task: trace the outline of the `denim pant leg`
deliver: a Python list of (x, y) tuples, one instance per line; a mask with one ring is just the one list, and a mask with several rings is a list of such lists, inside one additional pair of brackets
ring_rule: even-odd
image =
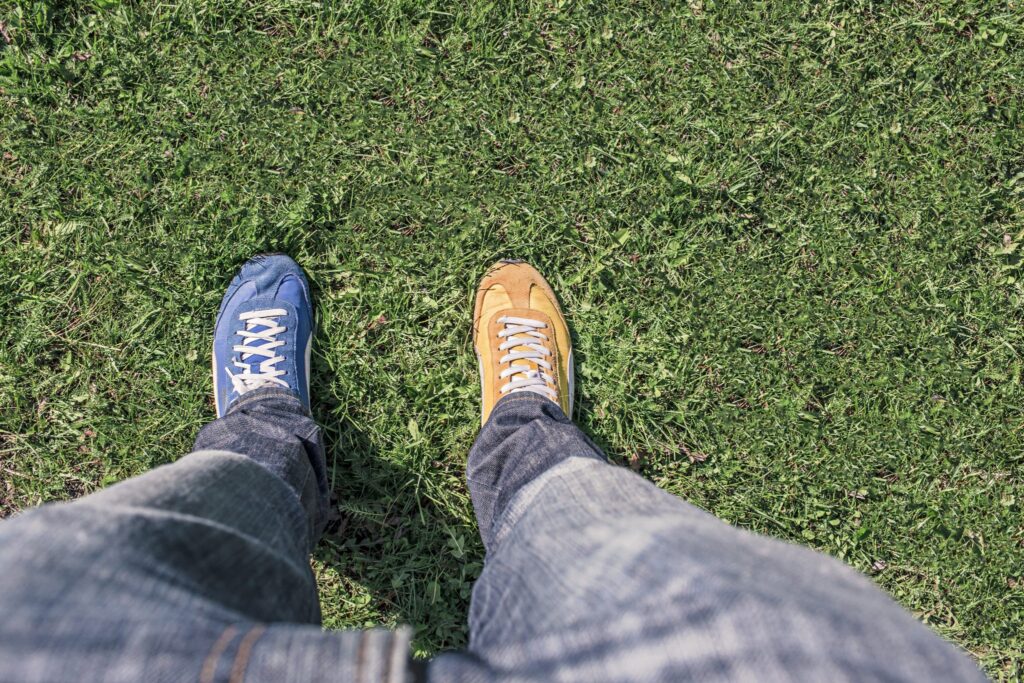
[(652, 485), (629, 470), (607, 464), (600, 452), (551, 401), (522, 392), (501, 399), (468, 458), (468, 479), (487, 554), (484, 570), (474, 588), (470, 617), (470, 655), (442, 655), (430, 667), (431, 680), (644, 681), (826, 680), (873, 681), (985, 680), (974, 663), (957, 648), (938, 637), (857, 572), (826, 555), (736, 529)]
[(335, 633), (321, 631), (316, 583), (307, 559), (323, 524), (327, 493), (324, 459), (318, 428), (296, 398), (284, 391), (262, 390), (246, 396), (226, 416), (201, 430), (193, 453), (176, 462), (71, 503), (41, 506), (0, 525), (0, 681), (200, 681), (368, 680), (400, 681), (406, 678), (408, 634), (382, 631)]

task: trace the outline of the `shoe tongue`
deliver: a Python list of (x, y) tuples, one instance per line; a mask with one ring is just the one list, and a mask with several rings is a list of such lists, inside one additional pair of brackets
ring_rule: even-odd
[[(541, 369), (538, 363), (534, 359), (528, 358), (520, 358), (513, 361), (513, 365), (523, 365), (528, 367), (530, 371), (519, 372), (512, 378), (520, 378), (524, 379), (533, 378), (540, 378), (541, 374)], [(529, 342), (512, 347), (509, 351), (516, 352), (533, 352), (536, 350), (527, 344), (534, 343), (544, 345), (543, 340), (535, 338), (525, 333), (520, 333), (517, 337), (529, 339)]]
[[(273, 299), (265, 304), (260, 304), (260, 308), (281, 308), (279, 300), (288, 302), (297, 309), (301, 309), (304, 301), (304, 291), (298, 279), (292, 275), (286, 275), (280, 282)], [(264, 325), (251, 325), (246, 328), (249, 332), (259, 333), (272, 328)], [(265, 340), (258, 340), (251, 340), (247, 346), (254, 347), (261, 347), (272, 342)], [(242, 361), (246, 363), (251, 354), (243, 354)], [(256, 359), (262, 361), (262, 356)]]
[[(242, 329), (257, 334), (273, 328), (271, 326), (260, 324), (256, 324), (252, 321), (247, 321)], [(246, 339), (244, 346), (251, 348), (259, 348), (271, 343), (271, 340), (259, 339)], [(242, 352), (240, 359), (243, 362), (249, 362), (251, 358), (257, 365), (265, 359), (263, 356), (252, 356), (252, 354)]]
[[(540, 369), (539, 365), (532, 359), (526, 358), (521, 358), (514, 361), (514, 364), (519, 365), (525, 365), (531, 369), (527, 372), (518, 373), (529, 377), (539, 377)], [(513, 347), (512, 350), (518, 352), (532, 352), (533, 349), (524, 345)]]
[[(528, 366), (529, 370), (517, 372), (508, 379), (515, 380), (538, 379), (543, 381), (542, 372), (544, 372), (536, 362), (532, 359), (524, 358), (514, 360), (512, 364)], [(514, 389), (509, 393), (525, 392), (529, 392), (537, 394), (541, 396), (548, 397), (541, 385), (532, 385)], [(534, 349), (524, 345), (520, 345), (510, 349), (515, 352), (524, 351), (534, 351)], [(536, 342), (542, 343), (541, 339)]]
[[(250, 353), (242, 352), (240, 356), (241, 363), (253, 363), (257, 365), (266, 358), (262, 356), (254, 356)], [(244, 345), (249, 348), (259, 348), (271, 342), (263, 340), (256, 339), (250, 340)], [(258, 332), (262, 329), (268, 329), (264, 327), (258, 327), (256, 328), (248, 328), (254, 332)]]

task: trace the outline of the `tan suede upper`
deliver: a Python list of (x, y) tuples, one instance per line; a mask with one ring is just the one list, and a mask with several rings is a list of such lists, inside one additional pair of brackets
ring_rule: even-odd
[[(558, 403), (567, 414), (572, 414), (572, 354), (570, 333), (554, 292), (537, 270), (523, 262), (502, 261), (491, 267), (482, 280), (476, 294), (473, 328), (474, 346), (480, 363), (482, 386), (482, 424), (486, 422), (495, 404), (502, 396), (500, 389), (508, 380), (499, 378), (499, 373), (509, 365), (498, 362), (509, 351), (500, 351), (499, 346), (504, 340), (497, 336), (505, 326), (497, 321), (503, 316), (527, 318), (544, 322), (547, 326), (542, 332), (548, 336), (547, 347), (553, 354), (546, 359), (552, 364), (551, 374), (557, 381), (547, 383), (555, 390)], [(536, 363), (526, 362), (536, 370)], [(513, 347), (512, 352), (522, 347)]]

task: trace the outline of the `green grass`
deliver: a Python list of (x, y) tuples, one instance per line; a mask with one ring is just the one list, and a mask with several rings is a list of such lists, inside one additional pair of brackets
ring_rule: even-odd
[(328, 627), (413, 623), (419, 655), (464, 644), (468, 596), (483, 559), (463, 477), (464, 460), (478, 426), (478, 386), (469, 330), (470, 296), (483, 268), (501, 256), (525, 257), (546, 272), (564, 300), (576, 333), (580, 371), (577, 419), (618, 461), (736, 525), (810, 545), (859, 567), (941, 633), (971, 651), (993, 676), (1011, 679), (1024, 673), (1024, 389), (1021, 251), (1024, 234), (1024, 3), (1014, 2), (711, 2), (510, 2), (229, 0), (0, 2), (0, 515), (89, 492), (180, 457), (213, 413), (207, 352), (217, 303), (234, 270), (255, 251), (287, 250), (308, 270), (318, 299), (314, 410), (326, 429), (338, 517), (314, 557)]

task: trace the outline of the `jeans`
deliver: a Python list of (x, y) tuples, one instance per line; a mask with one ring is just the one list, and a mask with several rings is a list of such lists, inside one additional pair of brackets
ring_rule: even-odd
[(472, 594), (468, 651), (441, 654), (428, 663), (409, 661), (409, 629), (331, 632), (321, 630), (316, 584), (307, 559), (324, 525), (329, 490), (319, 429), (295, 397), (280, 389), (262, 389), (242, 397), (225, 417), (202, 428), (192, 455), (71, 503), (45, 505), (0, 523), (0, 681), (238, 682), (243, 681), (480, 681), (853, 680), (860, 681), (985, 680), (973, 661), (925, 627), (859, 574), (832, 558), (730, 527), (624, 469), (609, 464), (596, 446), (550, 401), (530, 393), (513, 394), (500, 401), (469, 454), (467, 476), (486, 552), (486, 564)]

